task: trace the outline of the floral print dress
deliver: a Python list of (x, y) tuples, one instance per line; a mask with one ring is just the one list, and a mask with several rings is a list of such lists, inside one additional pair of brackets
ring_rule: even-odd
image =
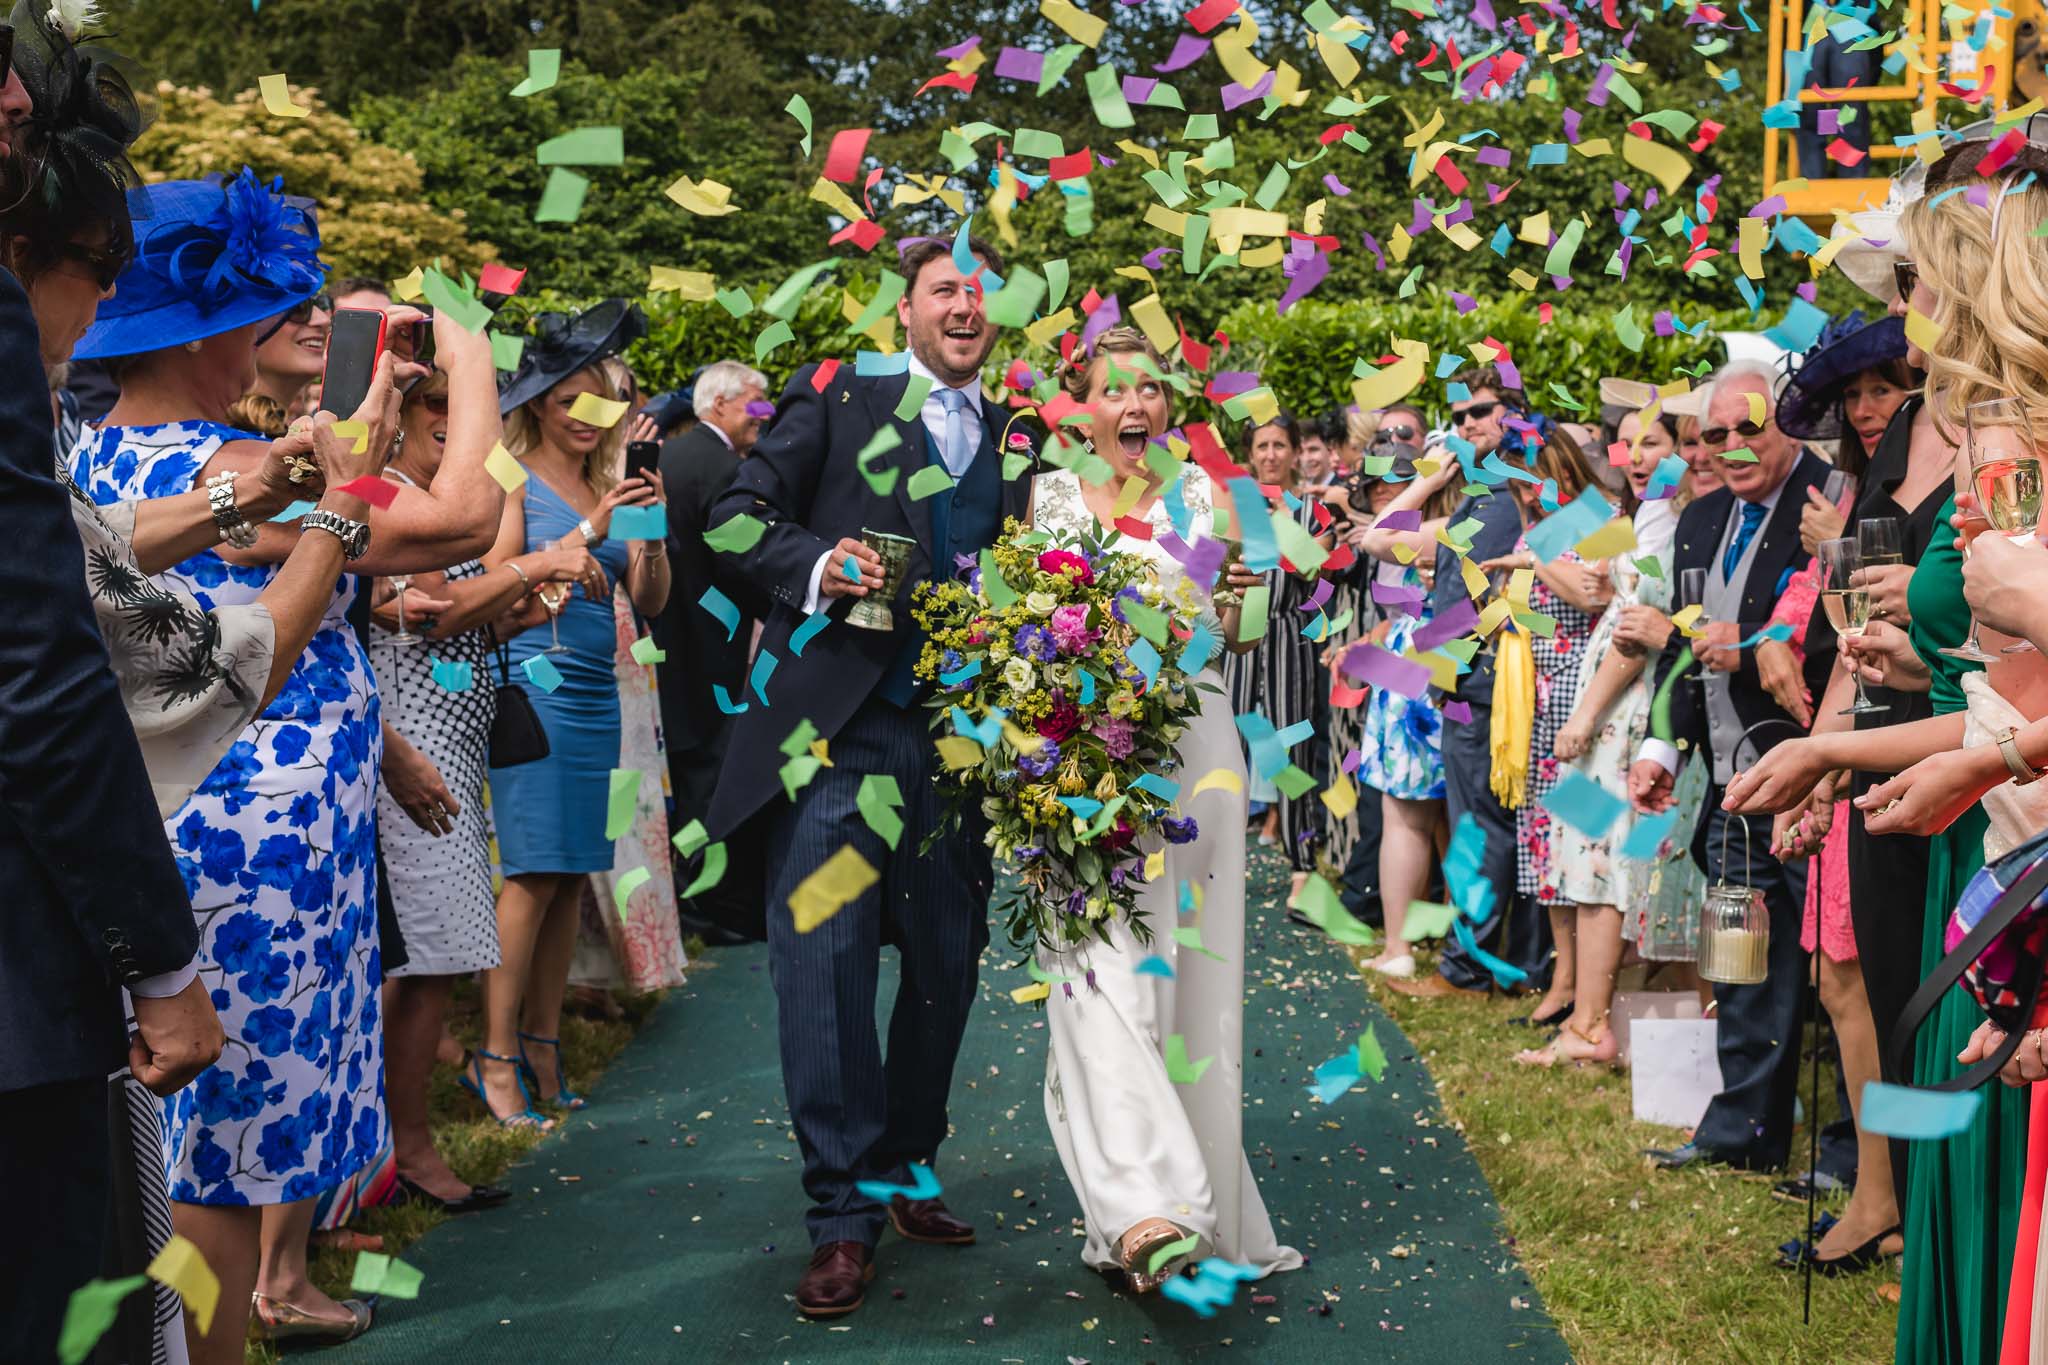
[[(1556, 824), (1542, 800), (1555, 787), (1567, 765), (1555, 756), (1555, 739), (1576, 706), (1582, 660), (1586, 657), (1597, 618), (1571, 605), (1537, 576), (1530, 591), (1530, 608), (1554, 620), (1552, 635), (1530, 634), (1535, 681), (1526, 799), (1517, 812), (1517, 890), (1548, 906), (1568, 901), (1562, 883), (1563, 863)], [(1552, 563), (1583, 563), (1576, 551), (1567, 550)], [(1517, 551), (1528, 549), (1526, 536), (1517, 541)]]
[[(1360, 781), (1378, 791), (1407, 800), (1433, 800), (1445, 797), (1446, 788), (1442, 749), (1442, 715), (1427, 693), (1413, 699), (1383, 687), (1373, 688), (1365, 712)], [(1383, 647), (1398, 655), (1408, 648), (1416, 632), (1431, 619), (1431, 601), (1425, 594), (1420, 603), (1420, 615), (1400, 615), (1390, 627)], [(1403, 571), (1401, 586), (1414, 589), (1422, 588), (1422, 574), (1412, 563)]]
[[(375, 793), (381, 758), (381, 725), (374, 677), (345, 615), (357, 587), (344, 577), (314, 637), (278, 696), (165, 824), (201, 929), (198, 967), (227, 1033), (221, 1060), (163, 1105), (172, 1199), (180, 1202), (225, 1205), (277, 1204), (313, 1197), (347, 1179), (376, 1156), (387, 1140), (378, 993), (381, 978), (375, 910)], [(98, 504), (188, 492), (218, 447), (249, 435), (214, 423), (182, 422), (89, 433), (73, 453), (73, 477)], [(207, 551), (159, 576), (186, 589), (204, 608), (253, 602), (278, 571), (275, 566), (237, 566)]]

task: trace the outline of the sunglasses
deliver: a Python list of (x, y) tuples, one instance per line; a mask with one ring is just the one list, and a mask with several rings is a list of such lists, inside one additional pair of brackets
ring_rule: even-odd
[(128, 254), (120, 250), (74, 243), (68, 243), (59, 249), (59, 255), (64, 259), (77, 262), (84, 265), (102, 292), (113, 288), (128, 261)]
[(1391, 425), (1378, 428), (1379, 434), (1399, 443), (1407, 444), (1417, 441), (1419, 433), (1415, 427), (1408, 425)]
[(1919, 278), (1917, 263), (1907, 260), (1893, 262), (1893, 272), (1895, 285), (1899, 299), (1909, 301)]
[(1759, 424), (1746, 419), (1733, 428), (1724, 426), (1703, 428), (1699, 433), (1701, 441), (1710, 445), (1720, 445), (1726, 442), (1732, 433), (1748, 439), (1761, 435), (1768, 429), (1767, 424)]
[(316, 310), (331, 314), (334, 310), (333, 300), (330, 294), (323, 292), (295, 305), (290, 309), (274, 318), (268, 327), (257, 336), (256, 344), (260, 345), (267, 341), (287, 324), (303, 326), (310, 322)]
[(1454, 425), (1462, 425), (1468, 421), (1481, 421), (1492, 415), (1502, 405), (1498, 401), (1476, 402), (1461, 410), (1452, 410), (1451, 419)]

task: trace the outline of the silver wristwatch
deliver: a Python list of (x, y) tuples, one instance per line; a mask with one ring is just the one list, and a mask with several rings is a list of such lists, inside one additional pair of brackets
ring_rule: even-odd
[(210, 510), (223, 541), (235, 548), (246, 549), (254, 546), (257, 540), (257, 528), (251, 525), (235, 501), (236, 471), (218, 473), (205, 481)]
[(586, 548), (594, 549), (605, 542), (607, 537), (596, 532), (589, 518), (584, 518), (579, 521), (577, 528), (583, 536)]
[(335, 536), (341, 542), (346, 560), (356, 560), (366, 553), (370, 545), (371, 531), (367, 522), (351, 520), (326, 509), (317, 509), (305, 515), (301, 522), (302, 528), (308, 530), (323, 530)]

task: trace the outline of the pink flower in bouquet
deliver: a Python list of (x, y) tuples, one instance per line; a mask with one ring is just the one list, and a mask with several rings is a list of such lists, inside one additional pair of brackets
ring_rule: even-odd
[(988, 621), (984, 618), (976, 618), (971, 624), (968, 637), (970, 643), (978, 645), (986, 644), (989, 638), (988, 631)]
[(1043, 571), (1056, 576), (1064, 574), (1073, 581), (1085, 586), (1094, 583), (1094, 570), (1083, 555), (1067, 550), (1055, 549), (1042, 552), (1038, 558), (1038, 567)]
[(1079, 709), (1062, 694), (1056, 696), (1052, 710), (1037, 721), (1035, 727), (1038, 734), (1058, 742), (1063, 742), (1080, 728), (1082, 719)]
[(1129, 846), (1135, 840), (1136, 830), (1131, 823), (1120, 816), (1116, 821), (1114, 827), (1100, 836), (1097, 842), (1107, 850), (1120, 850)]
[(1048, 622), (1057, 650), (1061, 655), (1071, 657), (1084, 653), (1099, 639), (1100, 633), (1087, 628), (1088, 607), (1081, 605), (1069, 605), (1056, 608)]
[(1134, 749), (1137, 728), (1134, 722), (1128, 718), (1106, 716), (1097, 720), (1091, 727), (1091, 732), (1104, 743), (1110, 756), (1119, 761), (1129, 756)]

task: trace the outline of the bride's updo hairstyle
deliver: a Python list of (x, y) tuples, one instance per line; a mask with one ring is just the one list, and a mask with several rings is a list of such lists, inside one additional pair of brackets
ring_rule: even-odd
[(1928, 354), (1926, 394), (1932, 412), (1951, 431), (1961, 432), (1968, 404), (2016, 395), (2033, 417), (2035, 438), (2048, 439), (2048, 341), (2041, 323), (2048, 314), (2048, 239), (2035, 234), (2048, 217), (2048, 186), (2036, 177), (2048, 170), (2048, 148), (2030, 140), (2001, 172), (1986, 178), (1973, 171), (1993, 144), (1989, 140), (1969, 140), (1952, 147), (1927, 173), (1926, 196), (1906, 207), (1899, 225), (1908, 253), (1937, 300), (1932, 320), (1942, 331)]
[(1162, 376), (1168, 371), (1164, 358), (1140, 330), (1132, 326), (1124, 325), (1108, 329), (1097, 337), (1091, 349), (1084, 355), (1077, 348), (1074, 360), (1062, 364), (1060, 374), (1063, 389), (1076, 403), (1089, 403), (1095, 361), (1103, 357), (1144, 355)]

